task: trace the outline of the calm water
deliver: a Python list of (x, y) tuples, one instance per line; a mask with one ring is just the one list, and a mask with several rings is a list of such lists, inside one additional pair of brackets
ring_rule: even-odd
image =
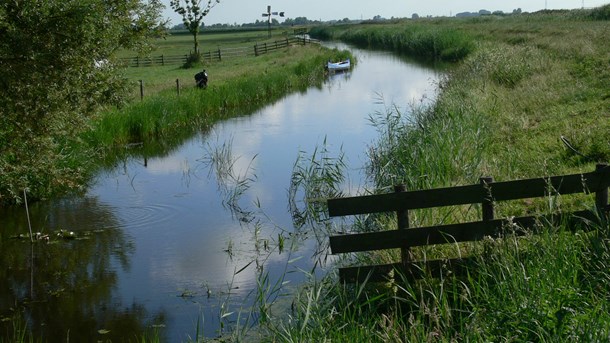
[[(296, 228), (289, 210), (288, 191), (293, 168), (299, 154), (306, 159), (326, 148), (328, 158), (338, 158), (343, 152), (347, 178), (342, 187), (346, 193), (355, 193), (367, 186), (362, 168), (366, 162), (366, 150), (378, 137), (368, 120), (370, 115), (385, 109), (379, 102), (382, 96), (386, 103), (408, 111), (409, 104), (434, 97), (434, 85), (439, 76), (434, 70), (414, 64), (388, 53), (351, 49), (359, 61), (351, 73), (332, 76), (322, 87), (291, 95), (259, 111), (219, 123), (208, 132), (197, 134), (164, 156), (142, 157), (134, 146), (135, 157), (121, 162), (115, 169), (101, 173), (85, 196), (33, 204), (30, 209), (34, 231), (52, 234), (51, 244), (33, 244), (6, 237), (28, 232), (25, 208), (0, 209), (1, 255), (0, 320), (21, 316), (34, 331), (50, 341), (87, 341), (131, 337), (156, 327), (167, 341), (182, 341), (195, 337), (198, 325), (206, 337), (214, 337), (223, 329), (234, 327), (239, 313), (246, 318), (262, 284), (267, 301), (290, 302), (286, 294), (306, 278), (306, 272), (325, 273), (325, 254), (313, 254), (319, 247), (315, 232), (306, 227)], [(64, 240), (53, 237), (60, 230), (75, 231), (76, 240)], [(6, 331), (9, 320), (3, 320), (1, 328)]]

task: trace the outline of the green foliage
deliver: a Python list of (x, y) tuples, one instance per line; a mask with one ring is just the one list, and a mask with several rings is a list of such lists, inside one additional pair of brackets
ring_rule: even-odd
[(156, 0), (145, 4), (137, 0), (124, 0), (112, 3), (99, 0), (72, 0), (64, 1), (34, 0), (30, 1), (7, 1), (0, 4), (0, 100), (0, 196), (0, 204), (17, 201), (23, 189), (28, 188), (34, 197), (41, 198), (50, 195), (54, 190), (73, 188), (82, 183), (83, 171), (75, 167), (83, 156), (75, 156), (68, 152), (67, 147), (81, 144), (76, 138), (81, 130), (86, 127), (87, 119), (103, 104), (119, 104), (125, 84), (110, 58), (118, 48), (147, 49), (146, 37), (160, 32), (159, 14), (162, 4)]
[(194, 44), (194, 49), (191, 55), (197, 56), (199, 53), (199, 46), (198, 37), (202, 22), (203, 19), (216, 4), (220, 3), (220, 0), (208, 0), (205, 6), (201, 5), (202, 1), (205, 3), (205, 0), (184, 0), (175, 0), (171, 0), (170, 5), (174, 11), (182, 16), (183, 22), (184, 25), (193, 36)]
[(590, 18), (594, 20), (610, 20), (610, 4), (608, 4), (603, 6), (593, 9), (590, 14)]

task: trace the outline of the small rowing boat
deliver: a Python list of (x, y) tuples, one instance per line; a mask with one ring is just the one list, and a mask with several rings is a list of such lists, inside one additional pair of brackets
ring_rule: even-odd
[(343, 61), (337, 62), (334, 63), (329, 61), (327, 64), (327, 69), (330, 71), (342, 71), (350, 69), (351, 65), (351, 63), (350, 59), (348, 59)]

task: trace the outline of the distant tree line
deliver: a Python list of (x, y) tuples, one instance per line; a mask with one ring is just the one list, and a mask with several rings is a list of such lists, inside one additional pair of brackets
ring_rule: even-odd
[[(509, 15), (509, 13), (506, 13), (500, 10), (494, 11), (493, 12), (483, 9), (482, 9), (477, 12), (462, 12), (455, 15), (457, 17), (471, 17), (478, 16), (493, 15), (500, 16)], [(518, 8), (513, 10), (511, 14), (515, 15), (517, 14), (521, 14), (522, 12), (521, 8)]]
[[(319, 20), (311, 20), (306, 17), (287, 18), (281, 23), (275, 18), (271, 18), (271, 27), (285, 27), (326, 24), (341, 24), (367, 22), (376, 22), (400, 19), (393, 17), (389, 19), (383, 17), (379, 15), (376, 15), (370, 19), (364, 20), (358, 20), (346, 18), (338, 20), (331, 20), (323, 22)], [(266, 28), (268, 24), (267, 19), (257, 20), (255, 22), (239, 24), (235, 23), (231, 24), (227, 23), (218, 23), (210, 25), (205, 25), (202, 21), (200, 30), (207, 28), (213, 29), (246, 28)], [(493, 12), (483, 9), (482, 9), (477, 12), (462, 12), (455, 15), (455, 17), (468, 17), (488, 15), (500, 15), (498, 16), (521, 14), (522, 12), (521, 8), (517, 8), (512, 11), (512, 13), (507, 13), (499, 10)], [(180, 31), (187, 30), (187, 28), (183, 23), (172, 26), (170, 30)], [(421, 18), (419, 14), (413, 13), (410, 19), (417, 19)], [(432, 16), (427, 16), (424, 18), (429, 18)]]
[[(318, 25), (323, 23), (318, 20), (311, 20), (306, 17), (297, 17), (295, 18), (286, 18), (281, 24), (277, 19), (273, 18), (271, 20), (271, 27), (286, 27), (310, 25)], [(266, 19), (260, 20), (257, 19), (256, 22), (239, 24), (220, 23), (208, 25), (201, 24), (201, 29), (208, 28), (218, 29), (231, 28), (250, 28), (267, 27), (268, 23)], [(339, 20), (333, 20), (325, 23), (350, 23), (355, 21), (348, 18), (346, 18)], [(171, 27), (171, 30), (187, 30), (183, 23)], [(377, 18), (382, 19), (379, 15), (374, 18)]]

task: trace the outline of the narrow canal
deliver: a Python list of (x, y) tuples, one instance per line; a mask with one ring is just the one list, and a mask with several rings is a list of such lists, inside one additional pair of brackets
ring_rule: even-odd
[[(352, 72), (331, 76), (322, 86), (289, 96), (256, 112), (218, 123), (210, 131), (197, 134), (165, 156), (126, 159), (114, 170), (102, 172), (84, 196), (33, 204), (30, 209), (34, 231), (56, 235), (60, 230), (73, 231), (76, 239), (54, 240), (49, 244), (33, 244), (20, 240), (1, 240), (0, 317), (6, 324), (15, 318), (48, 341), (90, 341), (134, 337), (156, 327), (165, 341), (178, 342), (194, 338), (197, 332), (211, 338), (236, 325), (238, 316), (246, 319), (257, 297), (262, 295), (267, 303), (291, 300), (283, 295), (307, 278), (308, 273), (321, 274), (328, 265), (320, 264), (327, 256), (315, 253), (323, 236), (297, 221), (289, 205), (291, 177), (295, 167), (305, 169), (312, 158), (346, 166), (342, 189), (347, 194), (359, 193), (367, 186), (363, 168), (367, 160), (366, 151), (376, 141), (377, 133), (368, 118), (394, 104), (407, 113), (412, 103), (433, 100), (439, 72), (388, 53), (350, 48), (358, 61)], [(1, 229), (15, 235), (28, 232), (25, 208), (0, 209)], [(297, 200), (296, 209), (305, 205)]]

